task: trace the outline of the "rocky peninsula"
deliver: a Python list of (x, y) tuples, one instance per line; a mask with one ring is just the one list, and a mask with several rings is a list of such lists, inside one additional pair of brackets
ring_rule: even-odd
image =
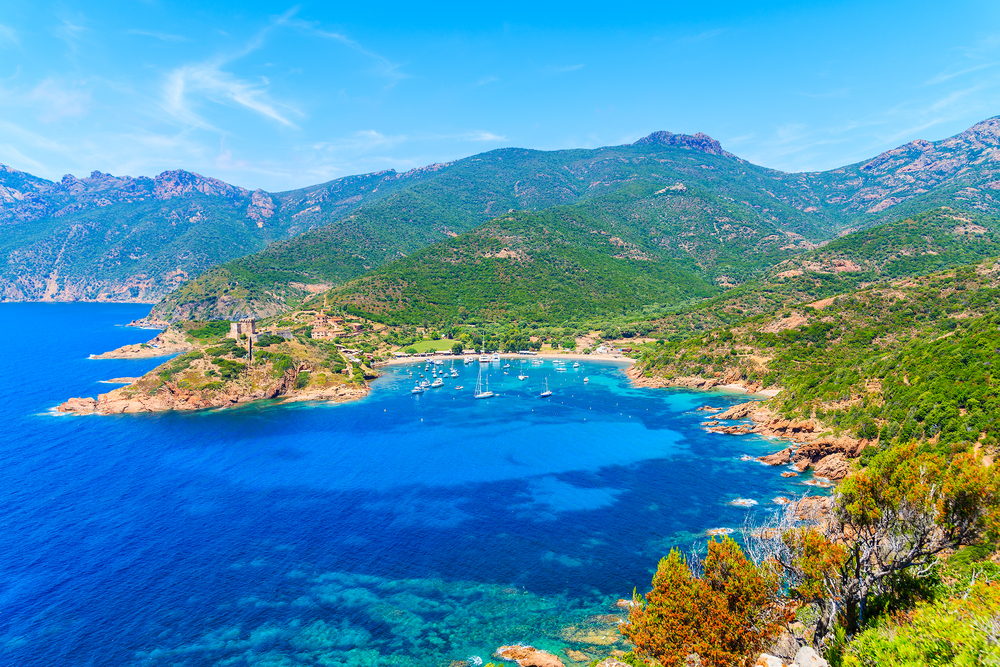
[(367, 380), (377, 375), (371, 368), (343, 355), (334, 344), (301, 335), (280, 336), (268, 332), (231, 335), (225, 332), (226, 324), (212, 328), (197, 328), (192, 324), (176, 325), (162, 332), (146, 343), (126, 346), (90, 358), (97, 359), (133, 359), (177, 354), (140, 378), (127, 378), (130, 383), (95, 397), (73, 397), (55, 408), (60, 413), (100, 415), (217, 409), (263, 400), (344, 402), (365, 397), (370, 391)]

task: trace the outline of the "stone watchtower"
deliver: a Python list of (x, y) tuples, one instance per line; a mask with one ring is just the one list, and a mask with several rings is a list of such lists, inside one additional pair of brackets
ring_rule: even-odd
[(256, 320), (252, 318), (243, 318), (234, 322), (230, 322), (230, 330), (228, 336), (230, 338), (239, 339), (242, 334), (246, 334), (248, 337), (256, 334)]

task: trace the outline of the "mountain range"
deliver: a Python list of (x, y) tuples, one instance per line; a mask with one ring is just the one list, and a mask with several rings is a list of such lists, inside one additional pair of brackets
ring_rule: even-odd
[[(354, 176), (288, 192), (251, 191), (185, 171), (165, 172), (154, 178), (117, 177), (99, 172), (52, 182), (0, 165), (0, 223), (6, 231), (0, 244), (0, 294), (4, 300), (84, 300), (157, 301), (152, 315), (167, 319), (272, 315), (333, 288), (349, 304), (370, 303), (370, 285), (395, 281), (435, 264), (439, 272), (445, 252), (458, 252), (466, 268), (485, 259), (509, 263), (513, 276), (536, 256), (541, 263), (589, 253), (621, 279), (645, 273), (663, 276), (659, 287), (649, 283), (649, 299), (672, 301), (732, 288), (853, 231), (869, 229), (942, 206), (989, 218), (1000, 209), (1000, 117), (981, 122), (958, 135), (938, 142), (914, 141), (864, 162), (824, 172), (790, 174), (753, 165), (727, 152), (709, 136), (656, 132), (632, 144), (588, 150), (545, 151), (501, 149), (400, 174), (393, 171)], [(625, 303), (603, 291), (616, 308)]]

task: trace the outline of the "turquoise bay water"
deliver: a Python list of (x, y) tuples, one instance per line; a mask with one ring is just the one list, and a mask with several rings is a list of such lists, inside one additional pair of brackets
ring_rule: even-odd
[[(389, 368), (364, 401), (339, 405), (263, 405), (206, 413), (102, 417), (54, 417), (50, 409), (69, 396), (92, 396), (112, 388), (98, 380), (144, 373), (159, 361), (89, 360), (86, 355), (149, 338), (150, 332), (116, 326), (146, 312), (142, 305), (0, 304), (0, 337), (8, 396), (1, 409), (6, 432), (0, 450), (0, 663), (15, 665), (443, 665), (488, 657), (498, 645), (525, 641), (558, 653), (570, 647), (595, 657), (613, 647), (617, 599), (647, 588), (657, 561), (672, 547), (703, 543), (705, 529), (741, 526), (747, 510), (726, 504), (739, 497), (760, 501), (754, 512), (765, 512), (775, 496), (802, 494), (801, 478), (784, 480), (776, 469), (739, 459), (777, 449), (766, 441), (709, 434), (698, 424), (707, 416), (693, 409), (707, 403), (721, 408), (746, 399), (740, 396), (633, 388), (618, 365), (589, 362), (563, 373), (525, 364), (526, 382), (494, 365), (489, 373), (494, 400), (472, 400), (477, 365), (456, 364), (462, 377), (415, 397), (407, 368)], [(538, 398), (545, 377), (555, 396)]]

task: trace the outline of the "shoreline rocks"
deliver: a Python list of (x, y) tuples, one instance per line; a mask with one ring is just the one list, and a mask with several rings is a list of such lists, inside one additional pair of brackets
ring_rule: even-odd
[(776, 416), (764, 401), (749, 401), (735, 405), (723, 412), (713, 416), (713, 420), (720, 421), (750, 419), (754, 424), (725, 425), (711, 426), (707, 431), (732, 435), (744, 435), (752, 433), (792, 441), (793, 445), (777, 452), (756, 458), (759, 462), (774, 466), (790, 464), (796, 472), (781, 473), (786, 477), (791, 477), (812, 467), (816, 476), (835, 482), (841, 481), (849, 475), (853, 468), (852, 460), (858, 458), (866, 447), (876, 445), (877, 441), (853, 438), (849, 436), (818, 435), (822, 432), (822, 426), (812, 419), (803, 420), (785, 419)]
[(521, 667), (566, 667), (561, 659), (549, 652), (526, 645), (500, 646), (493, 655), (504, 660), (516, 662)]
[(641, 368), (633, 366), (624, 371), (636, 386), (654, 388), (684, 388), (697, 389), (730, 388), (742, 390), (752, 394), (761, 391), (762, 387), (759, 383), (748, 383), (744, 381), (742, 375), (735, 370), (715, 378), (707, 378), (699, 376), (683, 376), (668, 378), (646, 376)]
[(250, 395), (234, 393), (210, 394), (206, 392), (184, 390), (169, 382), (164, 384), (167, 390), (151, 396), (131, 397), (113, 396), (114, 392), (99, 395), (97, 399), (91, 398), (71, 398), (55, 408), (58, 412), (66, 414), (96, 414), (101, 415), (151, 413), (175, 411), (192, 411), (223, 408), (269, 399), (278, 399), (287, 402), (317, 401), (346, 402), (363, 398), (369, 393), (368, 389), (349, 384), (326, 390), (305, 392), (287, 389), (279, 383), (262, 392), (258, 391)]
[(831, 481), (840, 481), (847, 477), (851, 471), (851, 463), (845, 457), (843, 453), (835, 452), (824, 457), (814, 464), (813, 469), (814, 475), (825, 478)]
[(790, 447), (772, 454), (755, 458), (756, 460), (767, 465), (773, 466), (784, 465), (791, 462), (793, 453), (793, 448)]

